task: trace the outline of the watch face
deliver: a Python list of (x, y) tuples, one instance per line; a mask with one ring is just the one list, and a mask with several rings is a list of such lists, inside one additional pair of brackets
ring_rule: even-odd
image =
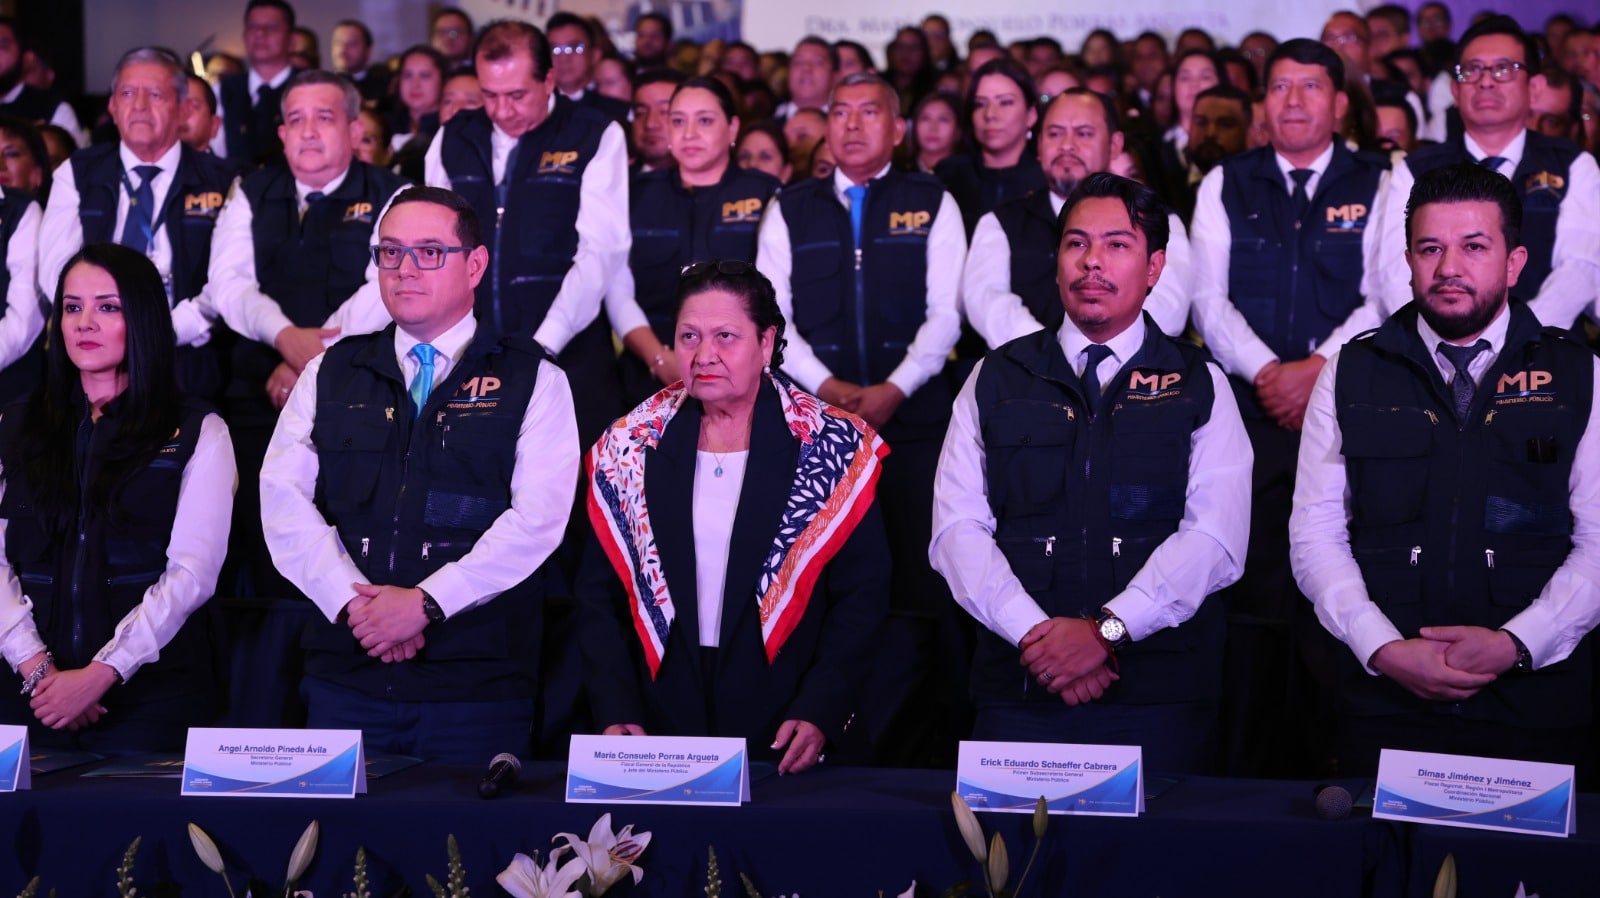
[(1114, 645), (1126, 638), (1126, 628), (1122, 621), (1115, 617), (1108, 617), (1099, 623), (1099, 631), (1102, 638)]

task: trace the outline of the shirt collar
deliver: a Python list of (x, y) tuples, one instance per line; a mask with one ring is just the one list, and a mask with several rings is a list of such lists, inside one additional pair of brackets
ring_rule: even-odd
[[(1142, 312), (1130, 326), (1104, 343), (1111, 350), (1119, 368), (1125, 366), (1143, 344), (1147, 332)], [(1079, 358), (1092, 341), (1078, 330), (1069, 317), (1064, 319), (1058, 333), (1058, 341), (1069, 363), (1077, 371)]]
[[(515, 143), (520, 138), (511, 136), (500, 128), (499, 125), (492, 122), (492, 135), (495, 140), (511, 143)], [(548, 99), (547, 106), (547, 116), (553, 112), (555, 108), (559, 91), (552, 91)], [(539, 125), (535, 125), (530, 131), (536, 129)]]
[[(1325, 172), (1331, 161), (1335, 144), (1330, 141), (1329, 145), (1307, 167), (1315, 173), (1314, 177), (1319, 178)], [(1274, 157), (1286, 183), (1292, 184), (1291, 172), (1297, 168), (1280, 153), (1274, 152)]]
[[(1477, 339), (1487, 340), (1489, 345), (1487, 358), (1498, 357), (1504, 347), (1508, 332), (1510, 315), (1508, 302)], [(1444, 340), (1428, 323), (1424, 317), (1419, 314), (1417, 318), (1418, 335), (1423, 342), (1430, 356), (1438, 362), (1438, 344)]]
[(320, 188), (313, 188), (303, 183), (298, 178), (294, 181), (297, 200), (301, 206), (305, 206), (307, 195), (312, 192), (320, 192), (325, 196), (333, 194), (342, 184), (349, 174), (351, 168), (347, 166), (347, 168), (332, 179), (325, 185)]
[[(154, 164), (160, 168), (162, 174), (171, 174), (175, 172), (181, 154), (182, 142), (177, 140)], [(133, 153), (126, 143), (119, 143), (119, 155), (124, 171), (132, 173), (139, 166), (147, 164)]]
[(248, 68), (247, 80), (248, 90), (252, 102), (254, 104), (258, 89), (265, 84), (275, 88), (281, 87), (293, 74), (294, 70), (292, 65), (287, 65), (270, 80), (263, 79), (253, 67)]
[[(847, 196), (846, 191), (853, 186), (857, 186), (843, 172), (841, 168), (836, 168), (832, 176), (835, 194), (842, 199)], [(888, 173), (892, 166), (892, 162), (884, 165), (869, 181), (880, 179)]]
[[(430, 342), (439, 355), (444, 357), (444, 361), (435, 360), (436, 367), (452, 367), (457, 363), (476, 334), (477, 322), (474, 314), (469, 310), (462, 319)], [(395, 353), (403, 371), (406, 366), (406, 360), (413, 348), (422, 342), (397, 325), (395, 335)]]
[(26, 82), (20, 81), (8, 93), (0, 97), (0, 104), (8, 105), (14, 103), (18, 98), (26, 86)]
[(1513, 170), (1519, 166), (1525, 149), (1528, 130), (1522, 129), (1500, 153), (1491, 154), (1484, 150), (1478, 142), (1469, 134), (1464, 134), (1464, 144), (1469, 154), (1474, 161), (1479, 161), (1491, 155), (1496, 155), (1506, 159)]

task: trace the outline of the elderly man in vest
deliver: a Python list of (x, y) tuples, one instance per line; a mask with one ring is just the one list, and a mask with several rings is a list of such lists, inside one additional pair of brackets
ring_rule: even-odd
[(1507, 301), (1530, 257), (1521, 243), (1522, 205), (1514, 185), (1501, 175), (1467, 162), (1434, 169), (1419, 177), (1406, 208), (1407, 253), (1415, 299), (1373, 332), (1347, 344), (1325, 367), (1315, 387), (1303, 435), (1291, 533), (1294, 571), (1325, 629), (1350, 649), (1342, 657), (1337, 748), (1341, 774), (1371, 773), (1383, 747), (1575, 764), (1593, 712), (1590, 631), (1600, 619), (1600, 428), (1594, 402), (1600, 362), (1563, 330), (1543, 327), (1525, 305)]
[(323, 619), (308, 625), (303, 690), (310, 726), (361, 728), (370, 749), (453, 763), (480, 763), (499, 751), (527, 752), (537, 689), (542, 604), (536, 571), (562, 539), (577, 473), (579, 449), (568, 380), (529, 336), (497, 334), (474, 317), (475, 288), (492, 266), (474, 210), (463, 198), (440, 188), (410, 188), (396, 197), (379, 225), (375, 255), (383, 301), (394, 322), (379, 333), (346, 338), (308, 363), (280, 417), (260, 476), (266, 540), (282, 574), (312, 600)]
[(983, 627), (972, 671), (978, 719), (972, 737), (979, 740), (1141, 744), (1147, 769), (1164, 773), (1203, 773), (1213, 768), (1224, 637), (1222, 607), (1206, 597), (1239, 578), (1248, 539), (1251, 450), (1227, 379), (1202, 349), (1163, 334), (1142, 304), (1163, 273), (1169, 209), (1150, 189), (1107, 172), (1088, 176), (1066, 200), (1058, 272), (1066, 323), (1011, 340), (985, 357), (959, 393), (939, 463), (930, 556), (958, 601)]

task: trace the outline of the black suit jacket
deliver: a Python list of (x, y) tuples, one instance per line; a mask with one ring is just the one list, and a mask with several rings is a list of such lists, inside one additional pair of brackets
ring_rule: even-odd
[(663, 570), (676, 612), (657, 677), (652, 681), (634, 625), (628, 597), (592, 534), (580, 586), (580, 633), (595, 729), (621, 723), (641, 724), (650, 734), (745, 737), (753, 759), (778, 757), (768, 748), (783, 720), (798, 719), (815, 724), (836, 745), (854, 714), (869, 655), (888, 606), (888, 548), (876, 502), (820, 576), (802, 619), (773, 662), (767, 662), (756, 601), (757, 582), (787, 502), (800, 447), (787, 428), (775, 390), (766, 383), (758, 396), (745, 475), (730, 545), (718, 649), (710, 660), (699, 646), (692, 499), (701, 407), (691, 399), (672, 421), (657, 447), (647, 453), (645, 488)]

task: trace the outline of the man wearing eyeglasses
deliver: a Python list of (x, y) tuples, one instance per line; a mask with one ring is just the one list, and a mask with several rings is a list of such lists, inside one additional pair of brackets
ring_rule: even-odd
[(602, 57), (590, 25), (584, 18), (570, 12), (558, 12), (549, 19), (546, 30), (551, 46), (553, 72), (557, 88), (562, 95), (580, 105), (596, 109), (625, 127), (629, 117), (629, 103), (601, 94), (594, 86), (595, 69)]
[(242, 338), (233, 343), (225, 407), (242, 475), (236, 508), (231, 561), (243, 564), (258, 596), (284, 593), (261, 539), (255, 480), (277, 417), (300, 372), (338, 330), (321, 328), (325, 320), (374, 275), (369, 247), (379, 213), (405, 182), (391, 172), (354, 159), (354, 147), (361, 134), (359, 89), (345, 77), (318, 69), (297, 73), (285, 84), (282, 103), (284, 124), (278, 128), (287, 159), (237, 180), (218, 220), (210, 262), (208, 292), (226, 324)]
[(527, 752), (535, 707), (542, 606), (536, 571), (562, 540), (578, 470), (579, 446), (568, 378), (526, 334), (498, 336), (474, 317), (475, 289), (491, 268), (491, 256), (472, 205), (445, 189), (418, 186), (398, 194), (381, 221), (373, 251), (383, 303), (394, 321), (379, 333), (346, 338), (308, 363), (279, 419), (261, 474), (264, 530), (280, 571), (315, 603), (323, 618), (308, 625), (303, 693), (310, 727), (362, 728), (367, 750), (411, 755), (441, 763), (477, 763), (499, 751)]
[(1535, 43), (1511, 18), (1502, 15), (1483, 19), (1464, 34), (1451, 92), (1462, 119), (1465, 134), (1448, 142), (1420, 149), (1396, 168), (1379, 217), (1382, 312), (1389, 314), (1411, 300), (1410, 270), (1405, 261), (1404, 219), (1407, 199), (1419, 175), (1445, 165), (1471, 161), (1508, 177), (1522, 201), (1524, 217), (1522, 238), (1529, 257), (1516, 286), (1516, 297), (1526, 301), (1544, 324), (1568, 328), (1585, 312), (1596, 318), (1597, 285), (1600, 281), (1600, 167), (1574, 143), (1527, 129), (1531, 92), (1545, 87)]

